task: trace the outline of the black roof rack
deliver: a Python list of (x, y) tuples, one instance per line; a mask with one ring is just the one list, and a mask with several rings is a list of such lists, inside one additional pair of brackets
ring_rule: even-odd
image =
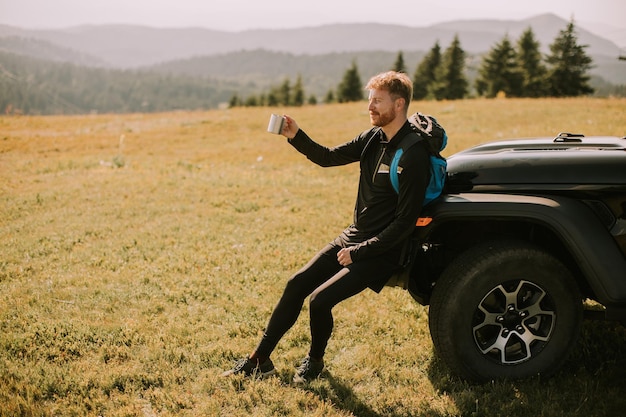
[(566, 132), (561, 132), (555, 137), (554, 142), (582, 142), (582, 138), (584, 138), (583, 134), (570, 133)]

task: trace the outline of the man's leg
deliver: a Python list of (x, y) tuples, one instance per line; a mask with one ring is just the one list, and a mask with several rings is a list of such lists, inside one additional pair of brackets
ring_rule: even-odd
[(340, 302), (357, 294), (367, 288), (373, 283), (390, 278), (397, 268), (397, 260), (395, 256), (382, 256), (359, 262), (342, 269), (330, 279), (325, 282), (312, 293), (310, 303), (311, 347), (309, 354), (312, 358), (320, 360), (323, 358), (327, 344), (332, 332), (334, 322), (331, 309)]
[(329, 245), (323, 249), (305, 266), (290, 278), (279, 301), (270, 318), (265, 332), (260, 342), (251, 357), (263, 360), (269, 356), (285, 333), (294, 325), (300, 313), (304, 300), (319, 286), (343, 268), (337, 261), (337, 254), (339, 247)]

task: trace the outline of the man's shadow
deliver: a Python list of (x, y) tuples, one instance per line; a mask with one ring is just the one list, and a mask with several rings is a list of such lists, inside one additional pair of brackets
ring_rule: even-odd
[[(355, 416), (362, 417), (395, 417), (406, 416), (406, 410), (400, 410), (397, 412), (393, 410), (386, 410), (383, 412), (378, 412), (358, 397), (352, 389), (350, 381), (346, 382), (333, 376), (327, 369), (321, 375), (328, 384), (314, 384), (304, 387), (304, 389), (316, 395), (320, 398), (333, 403), (337, 408), (350, 413)], [(427, 409), (420, 409), (416, 415), (426, 415), (430, 417), (442, 417), (449, 414), (441, 414), (441, 412), (429, 408)]]
[(350, 384), (334, 377), (328, 370), (324, 370), (322, 377), (329, 383), (327, 384), (308, 385), (305, 389), (325, 400), (330, 401), (339, 409), (349, 412), (353, 415), (360, 417), (399, 417), (400, 414), (386, 412), (384, 415), (374, 410), (357, 396), (351, 388)]

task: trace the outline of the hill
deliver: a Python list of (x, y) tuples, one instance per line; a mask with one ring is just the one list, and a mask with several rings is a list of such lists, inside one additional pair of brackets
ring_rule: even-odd
[[(518, 21), (490, 20), (455, 21), (424, 27), (413, 27), (371, 23), (363, 24), (339, 24), (293, 29), (269, 30), (252, 30), (237, 32), (230, 32), (199, 28), (179, 28), (171, 29), (124, 25), (83, 26), (56, 30), (28, 30), (0, 24), (0, 38), (15, 37), (44, 41), (56, 47), (74, 50), (108, 66), (120, 68), (143, 67), (174, 60), (261, 49), (303, 55), (307, 55), (367, 51), (428, 51), (437, 40), (442, 45), (448, 45), (457, 33), (465, 51), (471, 54), (479, 54), (487, 51), (506, 34), (515, 40), (528, 26), (532, 28), (543, 48), (547, 51), (548, 46), (568, 22), (552, 14), (546, 14)], [(614, 43), (577, 26), (580, 43), (589, 45), (588, 54), (618, 57), (619, 47)], [(33, 51), (10, 49), (17, 54)]]

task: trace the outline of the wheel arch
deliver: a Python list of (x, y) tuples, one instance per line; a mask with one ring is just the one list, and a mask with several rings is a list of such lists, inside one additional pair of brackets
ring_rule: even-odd
[[(459, 254), (477, 243), (496, 238), (515, 238), (529, 242), (544, 249), (559, 259), (571, 270), (585, 296), (592, 298), (607, 306), (626, 302), (626, 261), (608, 231), (587, 205), (579, 201), (559, 196), (550, 196), (466, 193), (446, 196), (426, 209), (424, 215), (432, 217), (433, 221), (428, 226), (416, 229), (416, 241), (427, 242), (431, 248), (444, 248), (443, 253), (438, 254), (438, 266), (431, 267), (427, 273), (417, 271), (418, 279), (435, 281), (447, 264)], [(421, 282), (421, 303), (428, 303), (428, 289), (432, 283)], [(425, 255), (418, 250), (417, 257)]]

